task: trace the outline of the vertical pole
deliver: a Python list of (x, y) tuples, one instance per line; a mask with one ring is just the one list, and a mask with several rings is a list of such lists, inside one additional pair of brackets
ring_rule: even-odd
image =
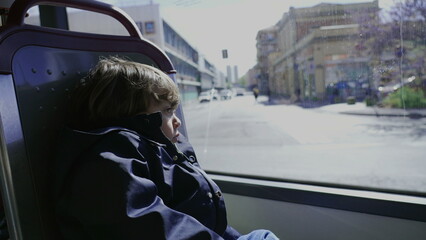
[(6, 22), (9, 9), (8, 8), (4, 8), (0, 6), (0, 26), (4, 25)]

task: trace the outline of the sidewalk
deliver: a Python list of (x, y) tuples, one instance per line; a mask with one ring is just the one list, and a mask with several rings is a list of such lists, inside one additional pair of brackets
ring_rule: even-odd
[(376, 107), (378, 106), (367, 107), (365, 103), (358, 103), (351, 105), (345, 103), (336, 104), (326, 105), (318, 108), (319, 111), (332, 112), (343, 114), (359, 115), (374, 116), (397, 117), (421, 118), (426, 118), (426, 109), (406, 109), (384, 108)]
[[(365, 102), (358, 102), (352, 105), (345, 103), (331, 104), (307, 102), (301, 102), (297, 104), (297, 105), (303, 108), (309, 108), (314, 109), (318, 111), (345, 114), (356, 115), (373, 116), (380, 117), (378, 116), (389, 117), (406, 117), (418, 119), (419, 118), (426, 118), (426, 109), (408, 109), (384, 108), (373, 106), (370, 107), (366, 106)], [(266, 96), (262, 103), (266, 105), (291, 104), (289, 100), (285, 99), (276, 99), (269, 101)]]

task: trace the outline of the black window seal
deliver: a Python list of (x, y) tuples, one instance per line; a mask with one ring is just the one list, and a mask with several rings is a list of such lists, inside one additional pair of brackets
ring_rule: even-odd
[(316, 184), (299, 181), (287, 181), (280, 179), (246, 175), (242, 174), (230, 174), (208, 171), (209, 174), (220, 187), (224, 193), (257, 198), (321, 207), (342, 210), (410, 220), (426, 222), (426, 200), (425, 196), (416, 196), (393, 192), (382, 192), (371, 189), (364, 189), (344, 188), (344, 186), (335, 184)]

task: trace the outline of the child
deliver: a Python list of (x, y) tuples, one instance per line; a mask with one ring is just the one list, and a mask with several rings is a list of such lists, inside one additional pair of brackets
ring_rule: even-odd
[[(189, 239), (277, 239), (270, 231), (258, 230), (243, 236), (227, 225), (225, 205), (220, 189), (200, 168), (193, 151), (178, 129), (181, 123), (175, 112), (179, 102), (179, 94), (177, 86), (166, 74), (153, 67), (113, 57), (102, 59), (76, 89), (71, 99), (70, 121), (61, 142), (55, 170), (55, 191), (56, 213), (62, 236), (67, 239)], [(177, 149), (177, 141), (185, 149)]]

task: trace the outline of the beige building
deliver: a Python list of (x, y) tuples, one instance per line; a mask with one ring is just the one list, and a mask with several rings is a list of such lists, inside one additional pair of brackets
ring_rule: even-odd
[(259, 74), (260, 74), (260, 68), (256, 65), (248, 70), (246, 74), (244, 76), (245, 82), (247, 87), (248, 86), (254, 86), (258, 84), (257, 82)]
[(256, 67), (258, 70), (258, 74), (256, 77), (256, 82), (251, 87), (257, 86), (260, 90), (261, 93), (267, 93), (269, 90), (269, 56), (274, 53), (278, 51), (277, 44), (277, 26), (273, 26), (268, 28), (260, 30), (257, 35), (256, 39), (257, 43), (256, 42), (257, 54), (257, 63)]
[(356, 47), (359, 37), (358, 23), (364, 16), (375, 19), (378, 9), (378, 0), (371, 2), (352, 4), (330, 4), (324, 3), (308, 8), (290, 8), (288, 13), (284, 13), (282, 18), (275, 26), (277, 31), (276, 44), (278, 51), (268, 55), (269, 62), (268, 71), (268, 83), (272, 95), (290, 98), (295, 101), (300, 99), (323, 100), (327, 98), (331, 89), (338, 88), (342, 97), (350, 95), (356, 95), (362, 85), (368, 81), (368, 57), (363, 57), (357, 54)]

